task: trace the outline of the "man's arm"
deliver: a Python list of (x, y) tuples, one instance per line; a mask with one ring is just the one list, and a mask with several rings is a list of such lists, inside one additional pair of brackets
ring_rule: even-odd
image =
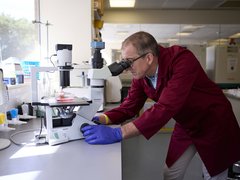
[(125, 139), (139, 135), (140, 133), (138, 129), (136, 127), (132, 122), (130, 122), (126, 124), (121, 127), (122, 137), (124, 139)]
[(112, 124), (112, 122), (108, 117), (108, 116), (104, 114), (100, 114), (98, 117), (98, 122), (101, 124), (107, 124), (105, 125), (109, 124)]

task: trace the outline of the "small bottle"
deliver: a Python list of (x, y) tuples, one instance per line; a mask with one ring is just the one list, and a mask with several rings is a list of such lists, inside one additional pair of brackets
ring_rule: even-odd
[(5, 114), (4, 113), (0, 113), (0, 126), (4, 126), (5, 122)]
[(85, 87), (85, 72), (83, 70), (80, 76), (81, 80), (80, 78), (80, 85), (81, 87)]
[(29, 108), (28, 104), (24, 103), (23, 105), (22, 103), (21, 109), (22, 107), (23, 116), (27, 116), (29, 114), (28, 110), (29, 112)]
[(82, 75), (82, 87), (85, 87), (85, 72), (83, 70)]
[(13, 121), (17, 121), (18, 119), (18, 109), (14, 108), (16, 109), (11, 109), (10, 112), (11, 116)]

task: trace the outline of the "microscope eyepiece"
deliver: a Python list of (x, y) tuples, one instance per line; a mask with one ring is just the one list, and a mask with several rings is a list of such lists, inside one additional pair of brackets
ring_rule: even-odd
[(116, 76), (122, 73), (123, 71), (131, 66), (131, 62), (127, 60), (123, 60), (119, 62), (120, 63), (115, 62), (108, 66), (109, 69), (113, 76)]

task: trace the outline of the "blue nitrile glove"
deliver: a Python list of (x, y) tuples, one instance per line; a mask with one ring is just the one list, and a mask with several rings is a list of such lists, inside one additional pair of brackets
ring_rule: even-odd
[(96, 124), (101, 124), (100, 121), (99, 116), (94, 116), (92, 119), (92, 121)]
[(111, 144), (116, 142), (120, 142), (122, 139), (122, 135), (121, 128), (112, 128), (105, 125), (89, 125), (84, 127), (80, 130), (83, 132), (83, 136), (85, 137), (85, 141), (90, 144)]

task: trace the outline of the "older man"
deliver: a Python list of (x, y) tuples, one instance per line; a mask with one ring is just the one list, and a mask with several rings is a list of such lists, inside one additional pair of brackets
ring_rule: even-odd
[(122, 56), (124, 60), (128, 60), (131, 64), (130, 70), (132, 74), (133, 78), (131, 87), (127, 96), (120, 106), (93, 118), (103, 124), (119, 124), (135, 116), (143, 106), (147, 98), (151, 99), (156, 102), (152, 107), (145, 111), (141, 116), (130, 122), (118, 128), (114, 128), (104, 125), (90, 125), (83, 128), (85, 139), (89, 144), (106, 144), (118, 142), (131, 137), (141, 134), (149, 139), (163, 127), (171, 118), (175, 119), (176, 123), (171, 139), (165, 165), (164, 176), (165, 180), (172, 179), (183, 179), (185, 171), (194, 154), (198, 152), (203, 162), (203, 171), (205, 179), (227, 179), (227, 168), (240, 159), (240, 129), (232, 110), (231, 104), (224, 95), (221, 89), (208, 78), (193, 53), (185, 48), (178, 46), (174, 46), (167, 48), (160, 47), (153, 36), (145, 32), (137, 32), (126, 39), (122, 44)]

